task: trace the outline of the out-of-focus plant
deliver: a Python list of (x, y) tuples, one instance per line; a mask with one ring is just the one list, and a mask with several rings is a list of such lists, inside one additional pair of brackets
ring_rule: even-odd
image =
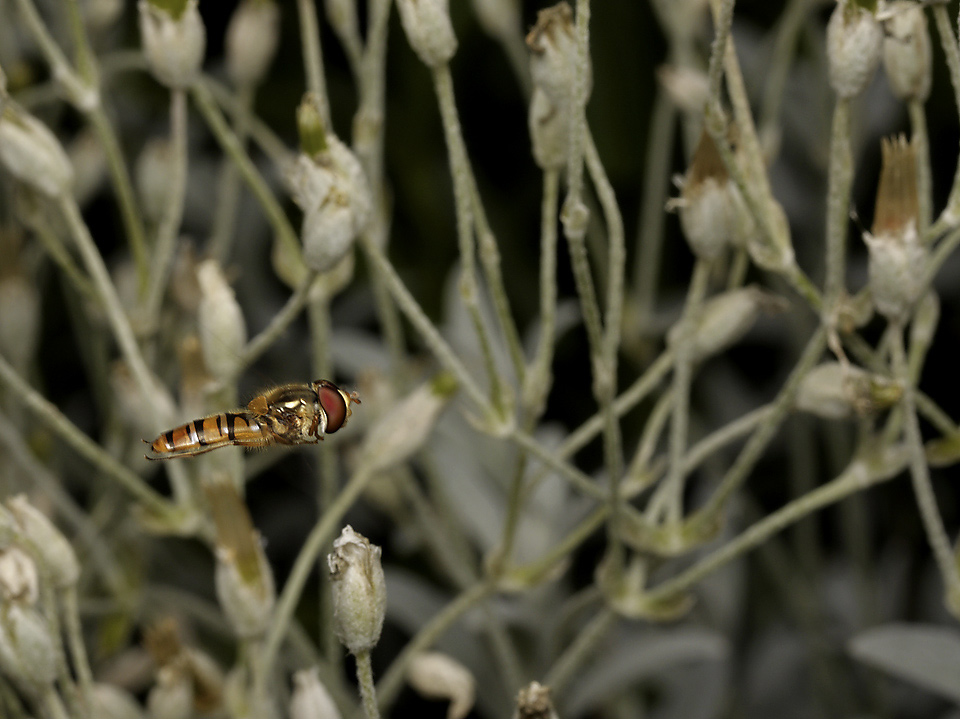
[[(960, 552), (956, 487), (945, 481), (960, 455), (952, 358), (960, 213), (956, 120), (960, 113), (960, 54), (949, 2), (797, 0), (739, 7), (733, 0), (651, 0), (647, 3), (396, 0), (279, 1), (242, 0), (228, 11), (196, 0), (17, 0), (0, 5), (0, 717), (16, 718), (409, 716), (442, 702), (448, 717), (938, 716), (960, 705)], [(203, 452), (213, 433), (229, 444), (271, 429), (257, 400), (234, 412), (262, 379), (303, 384), (325, 377), (358, 393), (321, 390), (310, 431), (331, 434), (319, 447)], [(200, 456), (148, 463), (141, 439), (192, 442)], [(303, 408), (295, 400), (269, 408), (275, 423), (291, 422)], [(850, 220), (854, 210), (873, 217), (869, 232)]]

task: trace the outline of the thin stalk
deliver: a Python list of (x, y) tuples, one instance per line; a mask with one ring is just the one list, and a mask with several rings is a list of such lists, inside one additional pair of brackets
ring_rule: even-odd
[(326, 92), (317, 11), (317, 3), (306, 0), (297, 0), (297, 11), (299, 22), (302, 52), (308, 90), (319, 98), (321, 116), (326, 127), (332, 128), (329, 100)]
[(187, 110), (186, 95), (184, 89), (172, 89), (170, 96), (170, 142), (171, 160), (166, 202), (158, 228), (145, 304), (145, 314), (151, 325), (155, 323), (160, 312), (163, 297), (175, 256), (184, 210), (187, 180)]
[(83, 638), (79, 612), (79, 606), (76, 586), (70, 586), (63, 589), (62, 594), (64, 621), (64, 627), (71, 658), (71, 663), (78, 680), (83, 705), (89, 714), (93, 706), (92, 701), (93, 678)]
[[(208, 254), (222, 265), (227, 261), (235, 232), (238, 207), (241, 193), (240, 177), (234, 164), (228, 160), (224, 160), (221, 165), (218, 181), (217, 198), (212, 227), (208, 241)], [(248, 124), (256, 91), (252, 85), (245, 85), (237, 89), (237, 103), (243, 111), (234, 115), (233, 120), (236, 135), (241, 145), (245, 146), (249, 131)]]
[(271, 162), (282, 167), (293, 159), (294, 154), (271, 128), (252, 112), (251, 108), (246, 108), (238, 97), (225, 85), (208, 76), (202, 80), (215, 101), (230, 115), (233, 122), (238, 129), (242, 127), (249, 137)]
[(1, 355), (0, 358), (0, 381), (25, 407), (31, 411), (56, 435), (60, 437), (81, 456), (88, 460), (99, 472), (120, 484), (137, 499), (153, 514), (159, 517), (170, 516), (175, 509), (168, 500), (151, 488), (138, 476), (125, 467), (81, 431), (51, 403), (26, 383)]
[(370, 650), (365, 650), (355, 654), (357, 678), (364, 712), (367, 719), (379, 719), (380, 715), (376, 697), (376, 689), (373, 680), (373, 675)]
[(775, 40), (770, 60), (766, 68), (763, 98), (760, 115), (761, 136), (772, 134), (778, 130), (782, 102), (788, 77), (796, 51), (799, 36), (812, 5), (811, 0), (789, 0), (778, 20)]
[(563, 693), (571, 679), (593, 656), (599, 645), (614, 626), (617, 620), (616, 612), (608, 607), (604, 607), (577, 634), (573, 642), (557, 659), (545, 676), (544, 684), (558, 694)]
[(72, 257), (41, 212), (32, 212), (24, 218), (25, 224), (30, 228), (48, 256), (63, 272), (69, 283), (85, 299), (96, 302), (98, 298), (94, 285), (78, 266)]
[[(960, 111), (960, 47), (954, 34), (946, 6), (937, 4), (931, 7), (948, 68), (956, 106)], [(945, 207), (937, 221), (937, 225), (943, 223), (947, 227), (954, 227), (960, 217), (960, 162), (958, 162), (949, 196)]]
[(828, 200), (826, 234), (826, 272), (824, 290), (824, 311), (827, 315), (826, 322), (833, 326), (839, 302), (845, 287), (846, 253), (850, 199), (853, 176), (853, 167), (850, 134), (850, 102), (849, 98), (837, 97), (833, 115), (828, 182)]
[(932, 176), (928, 128), (922, 100), (911, 99), (907, 104), (910, 121), (912, 139), (915, 149), (917, 161), (917, 185), (919, 216), (919, 229), (923, 234), (932, 222)]

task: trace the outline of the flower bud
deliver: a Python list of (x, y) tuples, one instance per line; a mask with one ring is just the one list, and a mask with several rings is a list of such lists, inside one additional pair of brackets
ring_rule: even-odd
[(840, 0), (831, 16), (827, 26), (826, 44), (831, 86), (840, 98), (850, 99), (862, 92), (874, 73), (881, 58), (883, 37), (883, 30), (874, 12), (863, 7), (854, 0)]
[(151, 688), (147, 698), (147, 707), (151, 719), (190, 719), (193, 715), (194, 700), (192, 683), (187, 673), (176, 662), (160, 668), (157, 674), (156, 684)]
[(216, 260), (206, 260), (198, 265), (197, 276), (201, 294), (197, 315), (199, 335), (205, 363), (210, 373), (225, 382), (235, 378), (240, 368), (240, 360), (247, 336), (243, 314), (232, 289), (227, 282)]
[(872, 233), (863, 233), (869, 253), (869, 285), (875, 306), (879, 312), (892, 321), (903, 321), (922, 292), (928, 253), (921, 240), (918, 230), (918, 199), (916, 155), (914, 145), (902, 136), (894, 139), (885, 139), (882, 143), (882, 165)]
[(382, 415), (366, 436), (361, 452), (371, 471), (379, 471), (403, 462), (420, 449), (429, 437), (439, 417), (456, 390), (456, 383), (450, 375), (440, 374), (431, 381), (423, 384), (399, 402), (388, 412)]
[(317, 668), (297, 671), (293, 676), (294, 688), (290, 702), (290, 708), (289, 713), (290, 719), (341, 719), (340, 712), (329, 693), (319, 679)]
[(357, 5), (356, 0), (326, 0), (325, 5), (327, 18), (339, 37), (343, 39), (350, 38), (360, 38)]
[(693, 253), (700, 259), (711, 260), (719, 256), (739, 235), (739, 209), (742, 204), (738, 191), (731, 181), (713, 140), (704, 129), (682, 185), (681, 196), (670, 203), (669, 207), (677, 207), (681, 227)]
[(709, 98), (709, 80), (707, 74), (702, 70), (691, 67), (668, 65), (663, 65), (657, 68), (656, 75), (661, 86), (674, 104), (688, 114), (701, 116)]
[(469, 670), (451, 657), (440, 652), (423, 652), (412, 659), (407, 671), (407, 677), (410, 684), (421, 696), (430, 699), (442, 699), (449, 700), (447, 719), (462, 719), (469, 714), (475, 702), (476, 690), (476, 681)]
[[(577, 73), (578, 53), (573, 14), (568, 2), (561, 2), (556, 5), (539, 11), (536, 24), (526, 37), (526, 43), (531, 53), (530, 60), (530, 69), (534, 87), (540, 88), (556, 106), (565, 106), (570, 102), (574, 81)], [(592, 85), (592, 70), (589, 63), (585, 75), (588, 96)]]
[(158, 81), (170, 88), (187, 88), (194, 82), (200, 70), (204, 56), (206, 39), (205, 30), (198, 8), (198, 0), (179, 0), (161, 4), (155, 1), (141, 0), (138, 4), (140, 30), (144, 53), (151, 71)]
[(29, 693), (39, 692), (50, 685), (56, 677), (56, 660), (58, 652), (46, 621), (33, 607), (18, 603), (8, 603), (0, 607), (0, 671), (16, 682), (20, 688)]
[(243, 0), (232, 15), (226, 31), (225, 48), (227, 71), (229, 76), (235, 85), (240, 86), (258, 84), (266, 74), (275, 56), (279, 38), (280, 13), (278, 4), (272, 0)]
[(883, 63), (893, 93), (899, 100), (926, 100), (930, 92), (932, 76), (932, 51), (927, 21), (923, 8), (919, 3), (896, 0), (887, 5), (885, 11), (883, 50)]
[(879, 376), (872, 375), (857, 366), (845, 365), (835, 362), (826, 362), (817, 366), (804, 377), (798, 389), (796, 403), (797, 409), (810, 413), (825, 419), (846, 419), (886, 409), (898, 401), (902, 391), (899, 385)]
[[(692, 357), (695, 362), (699, 362), (707, 358), (721, 353), (741, 339), (753, 326), (762, 311), (772, 312), (784, 309), (785, 301), (755, 287), (749, 287), (726, 292), (708, 300), (703, 306), (692, 333)], [(674, 347), (679, 339), (679, 324), (668, 333), (667, 341), (669, 346)]]
[[(651, 0), (651, 5), (661, 24), (667, 30), (666, 35), (676, 42), (682, 42), (691, 40), (705, 22), (708, 0)], [(703, 111), (701, 106), (698, 111)]]
[(123, 0), (89, 0), (81, 5), (84, 19), (91, 31), (98, 32), (106, 30), (115, 23), (123, 12), (124, 4)]
[(513, 719), (557, 719), (558, 715), (553, 705), (549, 687), (544, 686), (533, 680), (529, 685), (521, 689), (517, 696)]
[(0, 278), (0, 354), (16, 369), (23, 372), (34, 358), (38, 344), (41, 318), (40, 296), (36, 284), (20, 274), (11, 274)]
[(171, 144), (167, 138), (153, 138), (146, 143), (137, 159), (135, 169), (135, 179), (142, 209), (147, 219), (154, 223), (158, 223), (164, 214), (169, 195), (173, 157)]
[[(350, 150), (332, 134), (314, 130), (320, 114), (301, 111), (298, 115), (304, 149), (289, 173), (288, 180), (295, 201), (305, 213), (302, 229), (305, 262), (312, 269), (321, 272), (329, 271), (351, 250), (354, 240), (366, 225), (371, 213), (372, 201), (362, 166)], [(305, 122), (306, 117), (313, 117), (313, 122)], [(300, 108), (310, 104), (309, 99)]]
[(63, 196), (70, 192), (73, 180), (73, 170), (66, 153), (56, 136), (40, 121), (8, 102), (0, 118), (0, 162), (7, 171), (21, 182), (44, 195), (55, 198)]
[(91, 697), (91, 716), (101, 719), (144, 719), (144, 712), (134, 698), (128, 692), (113, 685), (104, 683), (95, 683), (92, 688)]
[(359, 535), (348, 524), (333, 544), (334, 551), (327, 556), (333, 595), (335, 631), (341, 642), (353, 654), (371, 650), (378, 642), (382, 630), (386, 608), (386, 589), (381, 560), (381, 548), (371, 544), (367, 538)]
[(55, 587), (59, 589), (75, 585), (80, 573), (80, 567), (75, 553), (70, 543), (49, 519), (29, 502), (24, 495), (19, 495), (8, 500), (7, 504), (14, 516), (21, 531), (36, 551), (48, 572)]
[(74, 172), (74, 178), (72, 186), (74, 196), (78, 204), (83, 206), (98, 192), (107, 176), (107, 158), (102, 144), (92, 130), (84, 129), (69, 144), (67, 149), (70, 162)]
[(424, 64), (432, 68), (445, 64), (451, 59), (457, 48), (457, 40), (451, 23), (448, 6), (448, 0), (397, 0), (397, 5), (403, 29), (412, 48)]
[(18, 547), (10, 547), (0, 551), (0, 597), (3, 601), (0, 605), (9, 602), (32, 605), (37, 602), (39, 594), (39, 580), (36, 566), (32, 558)]
[(216, 559), (215, 582), (218, 599), (236, 634), (241, 637), (254, 637), (262, 634), (268, 626), (275, 602), (275, 589), (273, 576), (258, 534), (252, 525), (248, 510), (233, 485), (224, 483), (208, 484), (205, 489), (216, 529)]
[(540, 168), (544, 170), (561, 170), (566, 166), (568, 150), (569, 126), (569, 103), (559, 106), (554, 104), (542, 89), (535, 87), (532, 94), (528, 116), (528, 122), (534, 158)]

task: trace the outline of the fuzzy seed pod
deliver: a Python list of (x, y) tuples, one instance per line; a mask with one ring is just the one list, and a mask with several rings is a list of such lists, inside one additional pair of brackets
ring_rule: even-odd
[(42, 123), (34, 117), (7, 102), (0, 117), (0, 164), (19, 181), (46, 196), (56, 198), (69, 194), (73, 181), (73, 170), (65, 150), (54, 134)]
[(434, 68), (449, 62), (456, 51), (457, 43), (449, 15), (448, 0), (397, 0), (397, 6), (404, 31), (411, 46), (423, 63), (429, 67)]
[(883, 30), (874, 13), (851, 0), (839, 0), (827, 26), (827, 53), (831, 86), (840, 98), (851, 98), (861, 93), (872, 77), (881, 59), (883, 38)]
[(379, 640), (385, 618), (386, 606), (386, 589), (381, 560), (381, 549), (347, 525), (333, 544), (334, 551), (327, 557), (333, 594), (335, 630), (341, 642), (353, 654), (371, 650)]
[(293, 677), (294, 687), (290, 702), (289, 719), (341, 719), (341, 715), (331, 696), (320, 680), (316, 668), (296, 672)]
[(27, 693), (38, 693), (50, 686), (56, 676), (57, 655), (58, 651), (46, 620), (31, 606), (15, 602), (0, 605), (0, 672), (4, 673)]
[(162, 84), (172, 89), (189, 87), (195, 80), (199, 72), (204, 58), (206, 38), (205, 28), (198, 10), (198, 0), (184, 0), (177, 9), (167, 9), (172, 3), (156, 4), (150, 0), (141, 0), (138, 4), (140, 30), (144, 53), (152, 74)]
[(424, 652), (413, 658), (407, 671), (408, 682), (422, 696), (429, 699), (440, 699), (449, 700), (447, 719), (462, 719), (469, 714), (475, 702), (476, 694), (476, 682), (471, 672), (464, 666), (451, 657), (440, 652)]
[[(556, 5), (539, 11), (536, 24), (526, 37), (526, 43), (530, 52), (530, 69), (534, 87), (541, 89), (556, 106), (564, 106), (570, 102), (573, 85), (577, 70), (578, 55), (573, 14), (569, 4), (565, 2), (561, 2)], [(592, 85), (592, 70), (588, 64), (586, 75), (587, 91), (588, 96)]]
[(72, 546), (55, 525), (41, 512), (31, 504), (23, 494), (7, 500), (7, 505), (14, 516), (22, 533), (38, 554), (55, 587), (59, 589), (75, 585), (80, 573), (80, 566)]
[(272, 0), (243, 0), (232, 15), (226, 31), (225, 48), (227, 72), (234, 84), (238, 86), (253, 85), (260, 83), (266, 74), (275, 56), (279, 40), (280, 22), (280, 12), (278, 4)]
[(796, 405), (798, 409), (825, 419), (847, 419), (886, 409), (899, 400), (901, 389), (898, 385), (884, 378), (871, 375), (859, 367), (826, 361), (810, 371), (801, 382), (797, 394)]
[(201, 294), (197, 314), (199, 335), (205, 363), (210, 373), (219, 379), (228, 381), (235, 377), (239, 369), (239, 362), (247, 337), (244, 318), (234, 292), (227, 282), (216, 260), (206, 260), (198, 265), (197, 276)]
[(918, 230), (917, 164), (914, 145), (902, 137), (882, 141), (882, 165), (872, 233), (863, 233), (869, 253), (869, 285), (876, 309), (891, 321), (904, 321), (924, 288), (923, 284), (929, 251), (922, 243)]
[(922, 6), (914, 2), (897, 0), (886, 6), (884, 27), (883, 56), (884, 67), (893, 93), (900, 100), (926, 100), (930, 92), (932, 76), (932, 52), (927, 20)]

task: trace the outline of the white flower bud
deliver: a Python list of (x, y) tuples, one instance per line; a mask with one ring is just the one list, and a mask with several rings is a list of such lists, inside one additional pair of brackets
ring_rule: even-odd
[(559, 106), (555, 104), (541, 88), (535, 87), (532, 94), (528, 116), (528, 121), (534, 158), (540, 168), (547, 170), (561, 170), (566, 166), (568, 153), (569, 123), (569, 103)]
[(557, 719), (558, 716), (553, 705), (549, 687), (544, 686), (535, 681), (520, 690), (517, 696), (513, 719)]
[(214, 260), (206, 260), (198, 265), (197, 276), (201, 294), (197, 314), (199, 335), (205, 363), (211, 374), (220, 379), (229, 381), (237, 375), (242, 351), (246, 343), (247, 336), (243, 314), (233, 291), (223, 275), (218, 263)]
[(183, 7), (178, 14), (174, 11), (159, 7), (148, 0), (140, 0), (138, 4), (140, 30), (144, 53), (152, 73), (158, 81), (170, 88), (187, 88), (194, 82), (200, 70), (204, 58), (206, 38), (204, 25), (198, 10), (198, 0), (184, 0)]
[(903, 100), (913, 99), (923, 101), (929, 96), (932, 77), (932, 51), (927, 21), (923, 8), (919, 3), (896, 0), (886, 6), (885, 14), (887, 18), (884, 22), (883, 58), (884, 66), (892, 91), (897, 98)]
[(419, 694), (428, 699), (442, 699), (449, 700), (447, 719), (462, 719), (469, 714), (475, 702), (476, 692), (476, 682), (471, 672), (464, 666), (451, 657), (440, 652), (423, 652), (412, 659), (407, 671), (407, 677), (410, 684)]
[(437, 67), (448, 62), (457, 49), (457, 40), (449, 17), (448, 0), (397, 0), (397, 5), (402, 25), (409, 43), (423, 63), (432, 68)]
[(6, 601), (31, 605), (36, 603), (39, 595), (39, 580), (36, 566), (32, 558), (17, 547), (10, 547), (4, 550), (0, 550), (0, 597), (5, 601), (0, 603), (1, 607)]
[(175, 663), (163, 667), (158, 670), (156, 683), (151, 689), (147, 698), (147, 708), (151, 719), (190, 719), (193, 715), (194, 702), (193, 687), (189, 677), (182, 667)]
[(20, 182), (49, 197), (61, 197), (70, 192), (73, 180), (73, 170), (67, 155), (58, 139), (46, 126), (34, 117), (14, 107), (11, 103), (7, 103), (0, 118), (0, 164)]
[(882, 55), (883, 30), (873, 12), (862, 7), (852, 0), (840, 0), (831, 16), (827, 26), (826, 44), (831, 86), (840, 98), (851, 98), (862, 92), (876, 70)]
[(95, 683), (92, 688), (91, 697), (91, 716), (101, 719), (144, 719), (144, 713), (141, 707), (127, 691), (113, 685), (104, 683)]
[(382, 415), (366, 436), (361, 451), (361, 455), (371, 471), (379, 471), (403, 462), (419, 450), (429, 437), (441, 413), (457, 389), (455, 382), (450, 375), (441, 374), (429, 382), (425, 383), (401, 400), (388, 412)]
[(40, 326), (40, 297), (35, 283), (18, 274), (13, 274), (0, 279), (0, 354), (15, 368), (23, 372), (34, 358), (38, 343)]
[(226, 31), (225, 48), (227, 71), (229, 76), (235, 85), (240, 86), (257, 84), (264, 78), (275, 56), (279, 40), (280, 20), (280, 12), (278, 4), (272, 0), (243, 0), (232, 15)]
[(325, 0), (326, 15), (331, 25), (335, 30), (340, 38), (360, 38), (359, 26), (356, 0)]
[(341, 719), (341, 714), (329, 693), (320, 681), (316, 668), (296, 672), (293, 678), (294, 688), (290, 702), (289, 719)]
[(673, 103), (685, 112), (689, 114), (701, 116), (709, 98), (709, 80), (705, 71), (696, 68), (670, 65), (663, 65), (657, 68), (656, 75), (659, 82)]
[(4, 673), (26, 691), (30, 693), (41, 691), (52, 683), (56, 676), (56, 660), (58, 652), (46, 621), (33, 607), (18, 603), (9, 603), (0, 607), (0, 673)]
[[(775, 311), (783, 308), (784, 301), (753, 286), (726, 292), (710, 299), (704, 305), (693, 329), (692, 344), (692, 356), (694, 361), (698, 362), (722, 352), (737, 342), (751, 329), (762, 311)], [(668, 346), (675, 346), (679, 338), (680, 326), (676, 325), (667, 335)]]
[(87, 203), (102, 186), (107, 176), (107, 158), (102, 144), (92, 130), (85, 129), (74, 138), (67, 149), (71, 165), (74, 171), (73, 192), (74, 197), (81, 206)]
[(143, 213), (152, 223), (158, 223), (164, 214), (169, 195), (173, 157), (171, 144), (167, 138), (153, 138), (146, 143), (137, 159), (135, 167), (135, 179)]
[(522, 26), (520, 11), (520, 3), (516, 0), (473, 0), (473, 8), (479, 23), (486, 33), (495, 38), (503, 40), (511, 38), (517, 34)]
[(353, 654), (371, 650), (378, 642), (384, 622), (386, 609), (386, 589), (381, 560), (381, 549), (347, 525), (333, 544), (334, 551), (327, 556), (333, 595), (335, 631), (341, 642)]
[(651, 0), (651, 5), (663, 26), (668, 29), (667, 36), (681, 42), (685, 39), (691, 39), (698, 31), (706, 19), (706, 11), (709, 0)]
[(310, 268), (322, 272), (330, 270), (351, 250), (354, 240), (365, 227), (371, 214), (372, 202), (368, 185), (360, 163), (350, 150), (334, 136), (327, 134), (325, 149), (312, 158), (301, 153), (288, 178), (295, 200), (305, 213), (302, 230), (305, 261)]
[(124, 6), (123, 0), (87, 0), (82, 6), (83, 16), (85, 21), (90, 29), (95, 32), (101, 31), (107, 29), (115, 23), (122, 13)]
[[(573, 85), (577, 70), (578, 54), (572, 10), (567, 2), (561, 2), (556, 5), (539, 11), (536, 24), (526, 37), (526, 43), (531, 53), (530, 60), (530, 70), (534, 86), (540, 88), (557, 106), (565, 106), (570, 102)], [(589, 95), (592, 84), (592, 71), (589, 63), (586, 72), (587, 95)]]
[(55, 587), (62, 588), (75, 585), (80, 573), (80, 566), (71, 544), (48, 518), (30, 503), (24, 495), (19, 495), (8, 500), (7, 504), (14, 516), (23, 534), (29, 541), (45, 566)]
[(846, 419), (884, 409), (898, 401), (902, 389), (896, 384), (884, 378), (871, 375), (857, 366), (840, 364), (836, 362), (825, 362), (812, 369), (800, 383), (797, 394), (796, 405), (798, 409), (826, 419)]

